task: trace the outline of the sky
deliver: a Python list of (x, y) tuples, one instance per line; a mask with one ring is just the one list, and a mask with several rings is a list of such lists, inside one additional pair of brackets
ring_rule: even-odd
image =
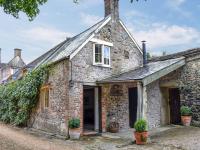
[[(74, 4), (72, 0), (49, 0), (46, 4), (40, 7), (40, 13), (31, 23), (26, 16), (21, 13), (19, 20), (3, 12), (2, 8), (0, 8), (0, 47), (2, 50), (2, 62), (7, 62), (13, 58), (14, 48), (18, 48), (22, 49), (22, 56), (25, 62), (28, 63), (35, 59), (63, 40), (67, 37), (72, 37), (88, 28), (100, 20), (104, 18), (104, 0), (80, 0), (80, 4)], [(131, 4), (129, 0), (120, 0), (120, 17), (140, 46), (142, 40), (146, 40), (148, 51), (153, 55), (161, 55), (164, 51), (168, 54), (193, 48), (200, 47), (200, 0), (151, 0), (136, 2)]]

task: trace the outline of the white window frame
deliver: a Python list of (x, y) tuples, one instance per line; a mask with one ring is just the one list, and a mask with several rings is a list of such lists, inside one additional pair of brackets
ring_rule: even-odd
[[(110, 67), (111, 65), (111, 47), (107, 45), (96, 43), (94, 43), (93, 46), (93, 65), (106, 67)], [(102, 45), (102, 50), (101, 48), (102, 54), (102, 58), (100, 59), (102, 59), (101, 63), (96, 63), (95, 60), (95, 45), (98, 45), (96, 44), (101, 45)], [(109, 49), (109, 65), (105, 64), (104, 61), (104, 48), (106, 45)]]

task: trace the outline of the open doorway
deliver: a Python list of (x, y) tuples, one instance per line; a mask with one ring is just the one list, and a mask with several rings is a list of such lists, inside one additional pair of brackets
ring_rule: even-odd
[(181, 122), (180, 106), (180, 92), (178, 88), (169, 88), (169, 95), (170, 111), (170, 123), (173, 124), (180, 124)]
[(129, 122), (130, 128), (133, 128), (135, 123), (137, 119), (137, 112), (138, 100), (138, 96), (137, 87), (132, 87), (134, 88), (129, 88)]
[(84, 86), (83, 97), (83, 126), (84, 134), (87, 135), (97, 133), (101, 131), (101, 106), (100, 108), (101, 100), (100, 94), (101, 92), (101, 88), (99, 87), (88, 86)]
[(88, 87), (84, 89), (84, 94), (83, 109), (83, 116), (84, 130), (94, 130), (95, 124), (95, 117), (94, 119), (95, 115), (95, 110), (94, 105), (95, 99), (94, 88), (90, 88)]

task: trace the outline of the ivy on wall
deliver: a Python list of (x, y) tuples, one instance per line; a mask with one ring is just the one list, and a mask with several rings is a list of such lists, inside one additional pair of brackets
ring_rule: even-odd
[(36, 106), (38, 99), (40, 88), (47, 78), (49, 70), (48, 66), (43, 66), (39, 68), (31, 71), (26, 74), (21, 80), (19, 80), (9, 83), (5, 85), (0, 85), (0, 121), (7, 123), (8, 123), (19, 126), (26, 126), (32, 110)]

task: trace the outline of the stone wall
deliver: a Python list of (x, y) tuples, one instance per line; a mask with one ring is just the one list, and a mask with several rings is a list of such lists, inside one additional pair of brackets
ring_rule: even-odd
[[(122, 91), (122, 95), (116, 96), (112, 96), (110, 92), (111, 92), (111, 87), (115, 84), (109, 84), (103, 85), (102, 90), (102, 121), (103, 119), (102, 125), (104, 128), (108, 127), (109, 123), (112, 121), (116, 121), (119, 123), (120, 129), (120, 130), (129, 129), (129, 100), (128, 89), (132, 87), (136, 87), (137, 86), (136, 83), (124, 83), (122, 84), (116, 84), (114, 85), (119, 85)], [(104, 130), (106, 130), (105, 128)]]
[(67, 135), (68, 131), (66, 122), (68, 114), (68, 94), (69, 88), (68, 90), (69, 84), (68, 80), (69, 82), (68, 76), (69, 78), (68, 72), (69, 74), (68, 67), (68, 61), (66, 60), (53, 65), (49, 75), (48, 83), (50, 84), (49, 103), (49, 107), (47, 108), (43, 108), (42, 105), (41, 96), (37, 107), (33, 112), (30, 120), (29, 125), (31, 127), (49, 132), (63, 135)]
[(181, 76), (180, 84), (181, 96), (181, 105), (191, 106), (193, 113), (193, 117), (192, 121), (193, 125), (198, 126), (200, 127), (200, 88), (200, 60), (199, 55), (194, 56), (189, 58), (187, 58), (187, 62), (182, 71)]
[(72, 85), (74, 86), (70, 86), (69, 89), (69, 105), (68, 109), (69, 115), (68, 113), (68, 118), (80, 118), (81, 123), (80, 124), (80, 129), (82, 133), (83, 129), (83, 84), (81, 83), (77, 83), (77, 82)]
[[(71, 60), (72, 70), (71, 72), (72, 78), (71, 77), (72, 83), (69, 92), (70, 97), (69, 102), (70, 108), (69, 113), (69, 117), (74, 116), (81, 118), (81, 131), (83, 126), (83, 119), (82, 121), (83, 113), (83, 106), (82, 108), (83, 100), (83, 85), (96, 85), (96, 81), (109, 77), (114, 74), (128, 70), (133, 69), (142, 65), (142, 55), (135, 44), (123, 28), (119, 21), (114, 25), (110, 23), (104, 27), (96, 34), (95, 38), (103, 40), (108, 42), (112, 42), (114, 46), (111, 49), (111, 67), (107, 67), (97, 66), (93, 65), (93, 42), (87, 43), (79, 53)], [(110, 98), (109, 104), (109, 108), (110, 112), (108, 113), (116, 113), (115, 107), (118, 110), (119, 114), (115, 117), (120, 120), (120, 128), (127, 128), (129, 123), (128, 118), (128, 104), (127, 91), (124, 91), (126, 94), (122, 97), (119, 98), (115, 97)], [(128, 57), (125, 57), (125, 50), (127, 55), (128, 53)], [(102, 122), (105, 120), (102, 116)], [(124, 90), (128, 90), (124, 86)]]
[[(199, 72), (200, 64), (200, 56), (198, 55), (194, 55), (190, 54), (190, 56), (187, 56), (186, 61), (186, 65), (179, 69), (175, 71), (160, 79), (160, 84), (168, 86), (168, 88), (176, 86), (176, 87), (180, 89), (180, 93), (181, 105), (188, 106), (192, 108), (193, 113), (193, 117), (192, 121), (193, 125), (198, 126), (200, 126), (200, 81), (200, 70)], [(173, 81), (177, 84), (168, 84), (166, 83), (171, 83), (169, 82)]]
[(159, 84), (159, 81), (156, 81), (148, 85), (147, 86), (147, 118), (149, 125), (149, 127), (150, 129), (160, 126), (161, 122), (161, 98), (162, 100), (161, 92)]
[[(133, 69), (142, 65), (142, 54), (137, 48), (135, 44), (123, 28), (121, 24), (119, 22), (114, 26), (109, 23), (99, 31), (95, 37), (95, 38), (103, 40), (108, 42), (112, 42), (114, 46), (112, 47), (111, 48), (111, 67), (105, 67), (97, 66), (93, 65), (93, 42), (89, 42), (72, 60), (72, 80), (75, 82), (85, 82), (94, 83), (98, 80), (100, 80), (110, 76), (114, 74), (128, 70)], [(129, 55), (129, 58), (125, 57), (125, 53)]]
[[(128, 34), (119, 22), (115, 22), (115, 23), (112, 24), (112, 23), (106, 25), (99, 33), (95, 38), (96, 38), (110, 42), (111, 42), (115, 45), (111, 48), (111, 63), (112, 73), (115, 74), (126, 71), (132, 69), (137, 68), (137, 67), (142, 65), (142, 63), (143, 59), (142, 54), (138, 49), (136, 45), (132, 40)], [(128, 56), (128, 57), (125, 56), (129, 55)]]

